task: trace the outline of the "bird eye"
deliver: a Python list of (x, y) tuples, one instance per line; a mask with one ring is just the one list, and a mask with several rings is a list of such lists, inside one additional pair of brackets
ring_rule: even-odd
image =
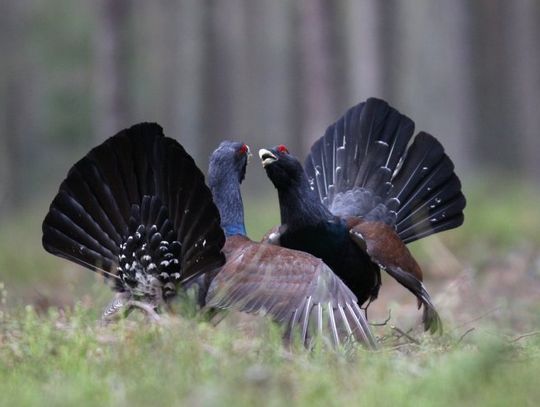
[(239, 154), (248, 154), (250, 150), (249, 151), (249, 146), (246, 144), (244, 144), (237, 150)]
[(278, 152), (282, 153), (289, 154), (289, 152), (285, 145), (280, 145), (276, 148)]

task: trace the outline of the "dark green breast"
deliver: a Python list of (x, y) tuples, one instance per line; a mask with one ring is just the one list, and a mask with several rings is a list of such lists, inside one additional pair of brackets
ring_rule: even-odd
[(280, 239), (281, 246), (310, 253), (324, 261), (344, 282), (355, 293), (361, 305), (371, 297), (376, 298), (380, 282), (380, 274), (379, 267), (371, 261), (368, 255), (355, 244), (349, 237), (349, 231), (344, 223), (324, 222), (319, 224), (285, 232)]

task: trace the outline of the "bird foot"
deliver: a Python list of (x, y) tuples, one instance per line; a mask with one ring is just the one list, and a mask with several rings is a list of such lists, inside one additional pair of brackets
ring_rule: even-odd
[(134, 308), (138, 308), (144, 312), (145, 312), (149, 319), (154, 322), (161, 322), (161, 317), (156, 311), (157, 307), (154, 305), (147, 303), (135, 300), (132, 300), (128, 301), (127, 306), (133, 309)]
[(162, 318), (157, 312), (157, 305), (131, 299), (129, 294), (125, 293), (117, 293), (102, 313), (101, 323), (108, 324), (123, 317), (127, 317), (134, 309), (139, 309), (144, 312), (149, 319), (154, 322), (161, 322)]
[(111, 301), (103, 311), (101, 320), (104, 325), (108, 324), (115, 320), (119, 319), (122, 315), (121, 311), (125, 310), (127, 315), (130, 311), (126, 307), (130, 297), (128, 293), (116, 293)]

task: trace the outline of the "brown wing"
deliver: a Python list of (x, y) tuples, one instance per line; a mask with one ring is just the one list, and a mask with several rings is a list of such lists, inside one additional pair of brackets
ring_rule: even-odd
[(315, 336), (331, 337), (333, 344), (338, 345), (353, 337), (370, 348), (376, 348), (376, 343), (362, 310), (358, 307), (356, 297), (334, 273), (320, 260), (308, 254), (271, 245), (255, 243), (240, 237), (228, 238), (225, 250), (227, 257), (227, 262), (212, 282), (207, 297), (207, 306), (219, 308), (228, 308), (250, 313), (265, 313), (270, 315), (279, 323), (287, 327), (285, 335), (288, 341), (299, 335), (305, 346), (309, 348)]
[(349, 220), (351, 238), (370, 255), (373, 261), (417, 297), (420, 306), (424, 305), (423, 320), (424, 328), (432, 333), (442, 332), (442, 323), (429, 294), (422, 282), (422, 271), (406, 246), (391, 226), (381, 222), (374, 222), (357, 220), (353, 222)]

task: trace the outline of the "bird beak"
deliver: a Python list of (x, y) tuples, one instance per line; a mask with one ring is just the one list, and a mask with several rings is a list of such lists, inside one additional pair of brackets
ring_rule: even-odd
[(249, 146), (246, 143), (247, 150), (247, 154), (246, 152), (247, 158), (247, 163), (249, 163), (252, 156), (252, 154)]
[(277, 157), (270, 151), (265, 149), (260, 149), (259, 152), (259, 156), (261, 160), (263, 168), (270, 164), (276, 161), (277, 161)]

